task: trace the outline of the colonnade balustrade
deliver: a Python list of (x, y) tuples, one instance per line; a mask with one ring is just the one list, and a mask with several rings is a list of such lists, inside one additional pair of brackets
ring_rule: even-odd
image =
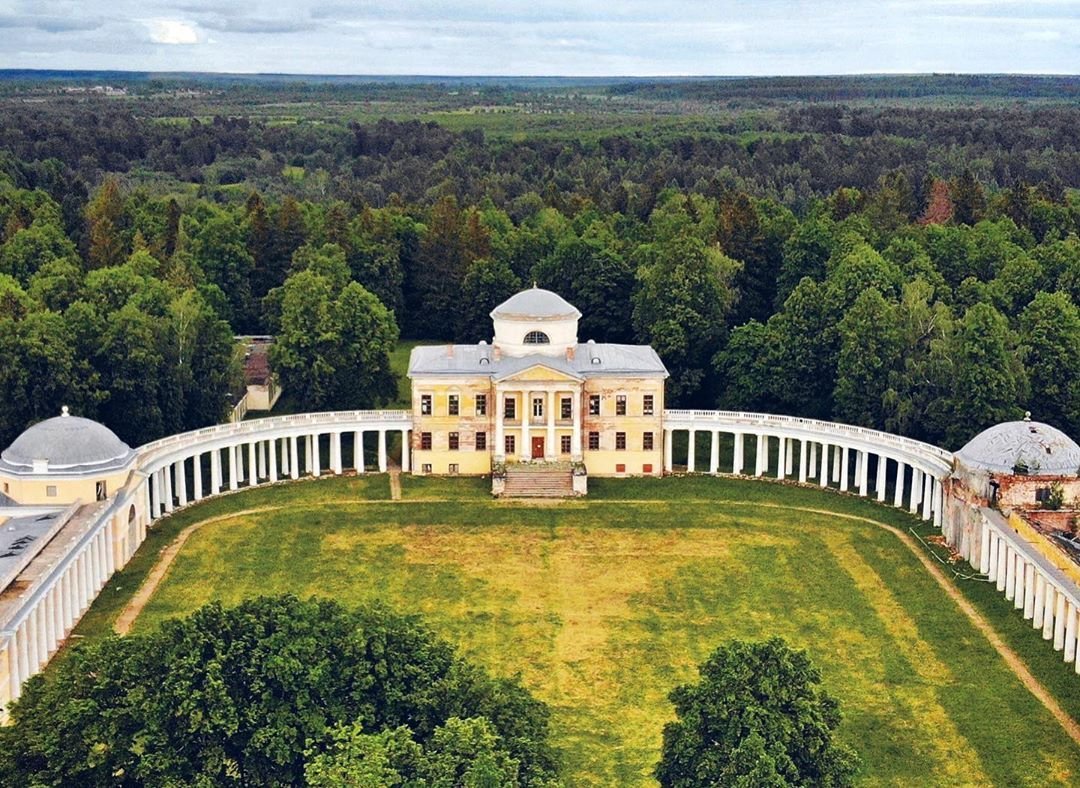
[(786, 479), (855, 493), (905, 508), (941, 527), (945, 506), (943, 481), (952, 471), (952, 454), (931, 445), (874, 430), (802, 418), (727, 411), (692, 411), (666, 410), (664, 422), (664, 471), (674, 472), (673, 451), (676, 432), (687, 434), (686, 472), (699, 472), (698, 436), (706, 433), (709, 449), (707, 473), (714, 475), (727, 474)]

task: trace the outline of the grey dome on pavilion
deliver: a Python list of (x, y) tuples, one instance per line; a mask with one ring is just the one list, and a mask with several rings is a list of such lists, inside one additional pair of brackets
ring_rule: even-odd
[(576, 319), (581, 317), (581, 313), (571, 304), (553, 291), (535, 287), (521, 291), (499, 305), (490, 313), (491, 318), (510, 319)]
[(1022, 467), (1031, 475), (1077, 475), (1080, 470), (1080, 445), (1060, 430), (1044, 423), (1025, 420), (1002, 423), (988, 428), (971, 439), (955, 456), (966, 466), (1011, 474)]
[(63, 415), (42, 421), (28, 428), (6, 449), (0, 454), (0, 469), (17, 474), (33, 474), (45, 470), (56, 473), (77, 474), (117, 470), (124, 468), (135, 458), (135, 452), (108, 428), (94, 420), (68, 415), (65, 407)]

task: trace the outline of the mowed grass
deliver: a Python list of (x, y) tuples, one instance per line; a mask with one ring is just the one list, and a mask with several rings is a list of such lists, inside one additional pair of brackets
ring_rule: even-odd
[[(384, 476), (325, 480), (243, 492), (190, 508), (161, 524), (172, 532), (199, 520), (224, 516), (193, 534), (134, 627), (143, 631), (216, 598), (230, 604), (261, 593), (319, 594), (350, 604), (378, 601), (422, 616), (470, 657), (502, 675), (520, 674), (526, 686), (552, 707), (554, 735), (570, 785), (647, 785), (659, 751), (662, 727), (673, 716), (667, 692), (696, 676), (696, 666), (724, 639), (782, 636), (811, 655), (844, 710), (840, 735), (863, 757), (862, 781), (868, 785), (1074, 785), (1080, 782), (1080, 752), (895, 535), (868, 523), (792, 508), (823, 509), (871, 517), (906, 528), (916, 522), (902, 513), (846, 496), (765, 483), (701, 478), (593, 481), (590, 499), (547, 506), (489, 501), (483, 481), (403, 478), (403, 501), (390, 503)], [(139, 577), (139, 563), (160, 547), (160, 540), (117, 577), (126, 588), (103, 596), (79, 630), (84, 636), (100, 637)]]

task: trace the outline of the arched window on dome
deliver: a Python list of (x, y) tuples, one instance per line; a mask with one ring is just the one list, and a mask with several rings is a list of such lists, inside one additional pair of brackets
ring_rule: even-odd
[(533, 345), (550, 344), (550, 340), (547, 334), (541, 331), (530, 331), (525, 335), (524, 344), (529, 345)]

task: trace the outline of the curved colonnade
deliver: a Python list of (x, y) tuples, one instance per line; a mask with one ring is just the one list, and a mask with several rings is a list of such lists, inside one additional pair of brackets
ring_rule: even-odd
[[(113, 573), (124, 566), (144, 540), (150, 523), (186, 505), (212, 496), (265, 483), (346, 472), (345, 457), (351, 452), (350, 472), (388, 469), (388, 435), (400, 432), (402, 448), (410, 445), (412, 412), (383, 410), (302, 414), (225, 424), (168, 437), (138, 448), (136, 466), (123, 488), (94, 508), (72, 507), (62, 516), (72, 521), (71, 534), (44, 547), (39, 575), (3, 593), (19, 595), (0, 635), (0, 667), (6, 664), (11, 681), (0, 684), (0, 704), (18, 697), (24, 681), (43, 668)], [(709, 433), (708, 473), (775, 477), (870, 496), (934, 521), (961, 554), (1001, 589), (1080, 673), (1077, 586), (1008, 526), (998, 512), (972, 508), (948, 495), (954, 460), (952, 453), (928, 444), (866, 428), (795, 417), (727, 411), (671, 410), (664, 411), (664, 472), (673, 472), (673, 438), (680, 430), (688, 433), (687, 468), (697, 471), (698, 433)], [(366, 468), (364, 460), (365, 435), (375, 434), (375, 468)], [(402, 451), (401, 470), (409, 471), (409, 451)], [(327, 436), (328, 451), (322, 455), (322, 436)], [(753, 469), (746, 467), (752, 449)]]

